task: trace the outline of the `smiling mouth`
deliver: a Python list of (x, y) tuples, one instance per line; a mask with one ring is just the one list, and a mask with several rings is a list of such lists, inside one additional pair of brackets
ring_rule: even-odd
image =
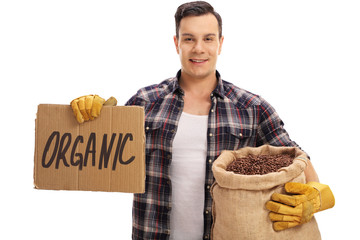
[(207, 59), (190, 59), (191, 62), (196, 63), (202, 63), (207, 61)]

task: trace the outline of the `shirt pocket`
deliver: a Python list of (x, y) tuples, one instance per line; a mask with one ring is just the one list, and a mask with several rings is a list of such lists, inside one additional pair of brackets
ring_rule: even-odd
[(175, 132), (174, 127), (164, 121), (160, 120), (161, 121), (155, 121), (149, 120), (151, 121), (145, 121), (146, 144), (146, 153), (149, 154), (153, 152), (158, 150), (163, 151), (166, 155), (167, 153), (168, 156), (171, 151), (171, 145)]
[(241, 148), (249, 146), (252, 147), (256, 145), (255, 132), (255, 128), (254, 130), (252, 126), (248, 127), (241, 126), (240, 124), (233, 124), (226, 126), (223, 146), (225, 148), (222, 150), (237, 150)]
[(162, 121), (156, 121), (158, 122), (150, 121), (145, 121), (146, 144), (146, 154), (149, 155), (155, 151), (157, 150), (161, 150), (163, 145), (162, 141), (161, 140), (163, 133), (164, 122)]

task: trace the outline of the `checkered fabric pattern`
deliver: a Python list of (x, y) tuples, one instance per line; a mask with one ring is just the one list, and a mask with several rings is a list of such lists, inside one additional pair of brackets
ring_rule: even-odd
[[(176, 133), (178, 123), (184, 104), (183, 97), (184, 93), (178, 82), (181, 72), (180, 70), (174, 78), (170, 78), (158, 84), (146, 87), (139, 90), (126, 104), (143, 106), (145, 110), (146, 150), (146, 190), (144, 194), (134, 194), (133, 209), (133, 239), (169, 239), (171, 232), (170, 226), (171, 196), (171, 183), (170, 168), (172, 157), (172, 142)], [(247, 146), (255, 147), (265, 144), (276, 146), (298, 146), (290, 139), (288, 134), (283, 127), (283, 123), (273, 108), (262, 98), (221, 79), (220, 74), (216, 72), (218, 84), (210, 96), (212, 103), (208, 118), (207, 143), (206, 171), (204, 213), (204, 239), (209, 239), (212, 221), (212, 200), (210, 194), (210, 188), (214, 180), (211, 168), (213, 162), (223, 150), (235, 150)]]

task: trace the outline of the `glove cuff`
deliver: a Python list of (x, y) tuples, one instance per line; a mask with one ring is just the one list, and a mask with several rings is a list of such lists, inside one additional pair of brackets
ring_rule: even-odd
[(320, 207), (318, 211), (317, 209), (317, 212), (331, 208), (335, 205), (335, 199), (333, 194), (329, 186), (327, 185), (316, 182), (309, 182), (307, 184), (313, 187), (319, 192), (320, 202)]
[(114, 97), (109, 97), (111, 98), (107, 99), (103, 105), (106, 106), (116, 106), (117, 104), (117, 99)]

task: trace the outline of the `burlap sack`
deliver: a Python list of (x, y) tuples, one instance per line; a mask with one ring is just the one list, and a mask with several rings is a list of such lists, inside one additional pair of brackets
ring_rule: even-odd
[[(288, 182), (298, 182), (305, 183), (305, 177), (304, 170), (307, 165), (308, 158), (304, 152), (297, 148), (289, 147), (276, 147), (266, 145), (256, 148), (245, 148), (235, 151), (224, 151), (214, 163), (212, 169), (215, 179), (211, 189), (213, 201), (213, 221), (211, 239), (216, 240), (294, 240), (298, 239), (305, 240), (319, 240), (321, 237), (315, 217), (309, 222), (296, 227), (277, 232), (273, 230), (272, 223), (268, 216), (269, 212), (265, 206), (266, 202), (270, 200), (271, 195), (275, 192), (284, 193), (284, 184)], [(284, 153), (290, 154), (295, 157), (293, 164), (287, 167), (279, 169), (279, 171), (263, 175), (241, 175), (226, 171), (226, 168), (234, 159), (244, 157), (250, 154), (258, 155), (265, 154), (274, 155)]]

